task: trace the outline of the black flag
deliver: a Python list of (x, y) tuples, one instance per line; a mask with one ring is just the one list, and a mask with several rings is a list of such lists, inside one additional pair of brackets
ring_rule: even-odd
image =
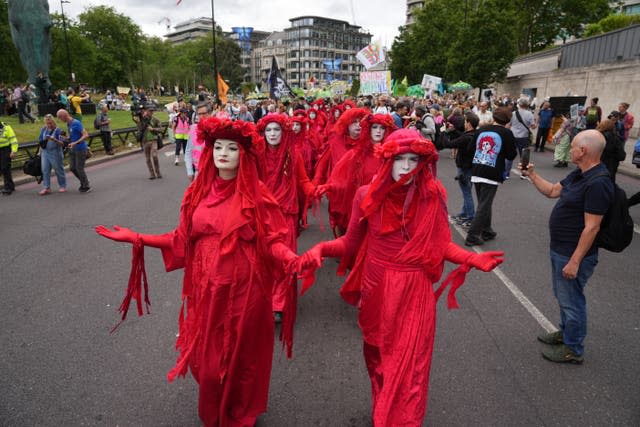
[(289, 86), (286, 81), (282, 76), (277, 63), (275, 56), (273, 56), (271, 69), (268, 80), (270, 87), (270, 97), (273, 99), (279, 99), (283, 97), (289, 97), (293, 96), (293, 92)]

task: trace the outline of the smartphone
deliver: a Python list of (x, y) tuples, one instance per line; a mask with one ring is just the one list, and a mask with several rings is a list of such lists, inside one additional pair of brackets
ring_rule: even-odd
[(527, 170), (530, 159), (530, 147), (525, 147), (527, 148), (523, 148), (521, 156), (521, 169), (523, 170)]

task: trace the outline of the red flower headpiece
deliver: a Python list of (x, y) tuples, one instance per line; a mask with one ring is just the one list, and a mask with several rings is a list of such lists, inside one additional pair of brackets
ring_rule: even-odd
[(403, 154), (411, 152), (422, 156), (427, 163), (435, 163), (439, 157), (436, 149), (432, 142), (422, 137), (417, 131), (410, 129), (400, 129), (390, 134), (386, 141), (381, 145), (375, 146), (375, 155), (386, 160), (390, 159), (399, 154)]
[(262, 151), (263, 145), (256, 131), (256, 126), (251, 122), (239, 121), (233, 121), (227, 118), (209, 117), (201, 120), (198, 124), (197, 130), (199, 139), (205, 141), (205, 145), (212, 146), (217, 139), (226, 139), (234, 141), (240, 144), (242, 148), (248, 151)]
[(271, 113), (259, 120), (257, 124), (257, 131), (261, 134), (263, 134), (267, 125), (274, 122), (279, 124), (283, 131), (287, 131), (290, 130), (290, 120), (288, 116), (284, 114), (278, 113)]
[(355, 108), (356, 108), (356, 105), (354, 101), (350, 99), (346, 99), (342, 104), (342, 106), (346, 111), (346, 107)]
[(324, 99), (321, 98), (316, 100), (311, 103), (312, 107), (314, 105), (318, 105), (320, 107), (324, 107), (325, 103)]
[(291, 118), (299, 117), (297, 116), (303, 117), (307, 117), (307, 111), (303, 109), (297, 109), (293, 112), (293, 117)]

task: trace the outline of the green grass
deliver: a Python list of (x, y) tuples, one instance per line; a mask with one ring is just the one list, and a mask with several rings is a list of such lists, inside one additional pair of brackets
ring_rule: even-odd
[[(16, 134), (19, 143), (22, 143), (37, 140), (41, 129), (44, 124), (41, 116), (38, 118), (38, 122), (34, 123), (28, 122), (20, 125), (17, 115), (8, 117), (3, 115), (0, 120), (12, 127)], [(112, 121), (111, 126), (113, 130), (136, 126), (129, 111), (110, 111), (109, 116)], [(97, 132), (93, 125), (95, 115), (84, 115), (82, 121), (85, 128), (90, 133)], [(168, 114), (162, 111), (157, 111), (153, 115), (163, 122), (168, 121)], [(59, 128), (66, 130), (66, 124), (56, 119)]]

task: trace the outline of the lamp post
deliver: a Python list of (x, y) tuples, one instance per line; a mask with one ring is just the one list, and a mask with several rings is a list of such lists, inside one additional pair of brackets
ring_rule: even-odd
[(60, 1), (61, 10), (63, 25), (63, 29), (65, 42), (68, 73), (71, 82), (75, 82), (75, 80), (72, 69), (69, 46), (67, 32), (66, 20), (64, 12), (63, 3), (70, 3), (70, 1), (64, 0)]
[(141, 86), (143, 89), (143, 91), (145, 86), (144, 79), (144, 73), (143, 60), (140, 59), (136, 61), (138, 62), (136, 63), (140, 64), (141, 74)]
[(218, 70), (217, 66), (216, 43), (215, 13), (214, 0), (211, 0), (212, 29), (212, 41), (213, 67), (214, 77), (213, 75), (214, 89), (214, 96), (216, 104), (220, 104), (218, 82)]

